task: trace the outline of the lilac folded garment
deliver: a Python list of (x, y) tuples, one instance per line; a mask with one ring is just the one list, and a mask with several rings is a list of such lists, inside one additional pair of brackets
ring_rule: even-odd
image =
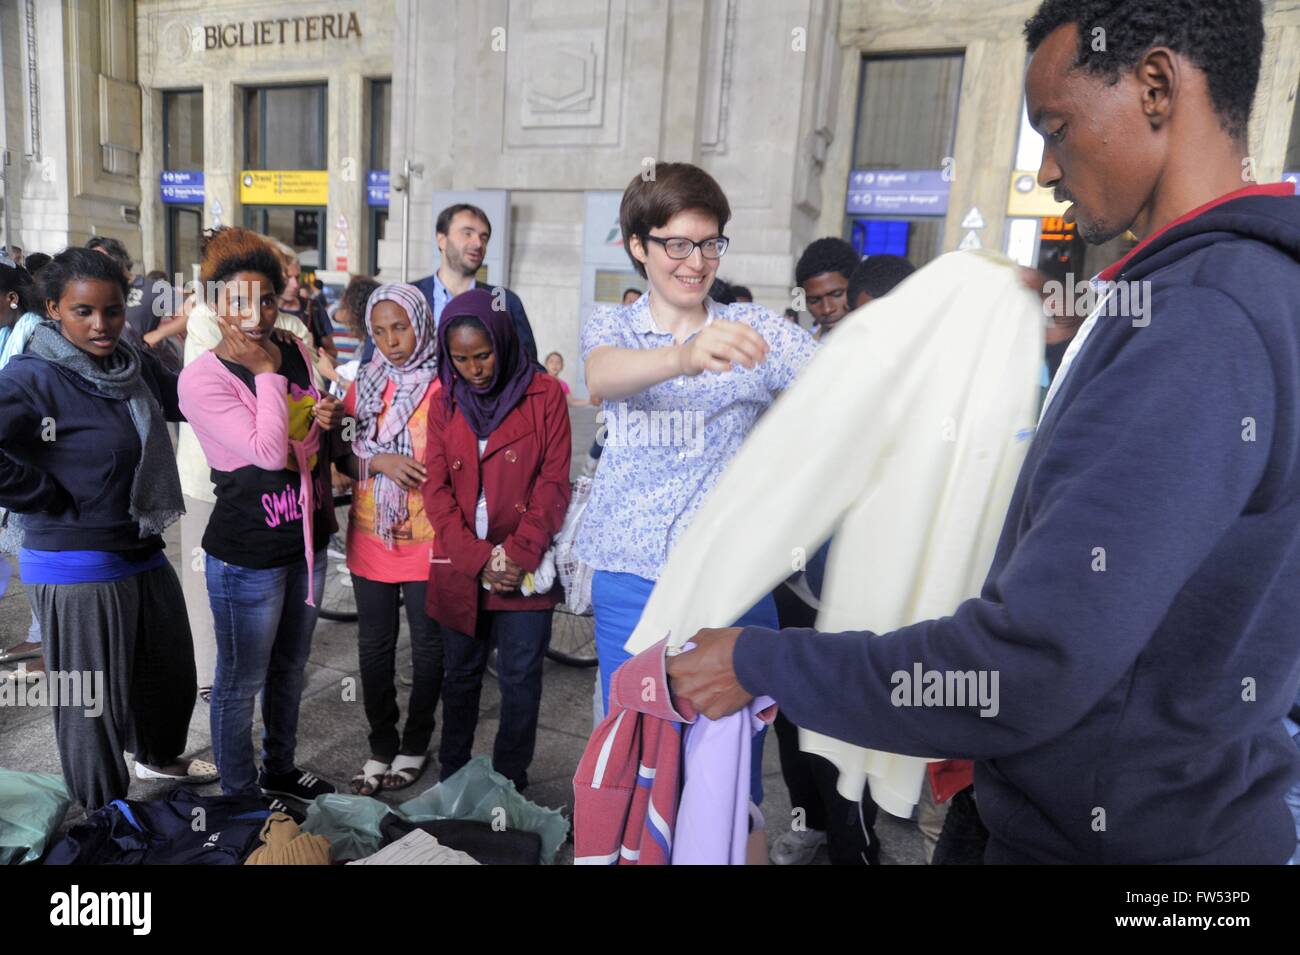
[(769, 697), (758, 697), (742, 710), (715, 722), (702, 715), (684, 728), (684, 782), (680, 799), (671, 859), (672, 865), (745, 865), (752, 808), (756, 826), (762, 826), (762, 816), (751, 803), (751, 763), (754, 736), (776, 717), (775, 701)]

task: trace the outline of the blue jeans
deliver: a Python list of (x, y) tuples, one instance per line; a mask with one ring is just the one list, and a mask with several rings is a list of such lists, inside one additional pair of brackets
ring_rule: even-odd
[(500, 718), (492, 756), (493, 769), (513, 782), (521, 792), (528, 784), (527, 770), (534, 754), (542, 687), (544, 653), (551, 637), (552, 611), (489, 611), (480, 609), (477, 614), (477, 634), (469, 635), (443, 626), (443, 657), (445, 669), (442, 686), (443, 727), (439, 752), (440, 780), (447, 779), (471, 760), (485, 666), (493, 643), (497, 649), (497, 670), (501, 699)]
[(267, 774), (285, 774), (295, 769), (296, 732), (307, 663), (326, 575), (326, 551), (320, 550), (314, 557), (315, 606), (307, 606), (307, 570), (305, 562), (282, 568), (253, 569), (235, 566), (206, 554), (206, 580), (214, 621), (217, 661), (210, 703), (211, 729), (215, 759), (225, 794), (259, 794), (251, 735), (255, 702), (260, 693), (263, 722), (262, 761)]
[[(632, 656), (623, 647), (639, 621), (656, 582), (632, 574), (596, 571), (592, 577), (591, 594), (595, 620), (595, 640), (600, 672), (603, 711), (608, 712), (610, 681), (615, 670)], [(779, 630), (775, 600), (769, 593), (731, 625), (740, 627), (755, 626)], [(755, 736), (753, 756), (751, 762), (751, 794), (756, 806), (763, 802), (762, 773), (762, 748), (766, 732), (765, 728)]]

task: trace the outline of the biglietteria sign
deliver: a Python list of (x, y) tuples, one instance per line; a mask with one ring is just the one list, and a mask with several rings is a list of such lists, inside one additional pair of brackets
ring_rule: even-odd
[(204, 26), (204, 50), (252, 46), (337, 40), (344, 40), (362, 35), (357, 13), (351, 12), (248, 21)]

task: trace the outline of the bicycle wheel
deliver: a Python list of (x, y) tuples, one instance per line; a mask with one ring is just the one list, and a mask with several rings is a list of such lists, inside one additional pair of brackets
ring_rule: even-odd
[(327, 546), (327, 568), (324, 592), (319, 609), (319, 616), (327, 620), (342, 622), (355, 622), (358, 617), (352, 579), (347, 567), (346, 554), (347, 524), (352, 501), (351, 493), (334, 496), (335, 514), (339, 529), (331, 538)]
[(595, 644), (594, 613), (575, 614), (563, 603), (556, 607), (553, 615), (551, 640), (546, 652), (547, 657), (564, 665), (581, 668), (595, 667), (598, 662)]

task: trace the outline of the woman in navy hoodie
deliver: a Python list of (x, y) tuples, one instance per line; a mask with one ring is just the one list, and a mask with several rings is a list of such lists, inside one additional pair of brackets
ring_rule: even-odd
[(121, 753), (134, 748), (136, 776), (206, 782), (216, 778), (212, 764), (182, 759), (196, 690), (192, 643), (180, 583), (165, 555), (162, 533), (182, 512), (181, 492), (166, 421), (180, 420), (174, 375), (123, 339), (128, 278), (112, 260), (92, 250), (70, 248), (58, 254), (40, 273), (49, 320), (35, 328), (24, 355), (15, 356), (0, 378), (0, 505), (19, 515), (20, 571), (40, 623), (51, 676), (56, 733), (64, 775), (72, 793), (90, 812), (127, 794), (130, 778)]

